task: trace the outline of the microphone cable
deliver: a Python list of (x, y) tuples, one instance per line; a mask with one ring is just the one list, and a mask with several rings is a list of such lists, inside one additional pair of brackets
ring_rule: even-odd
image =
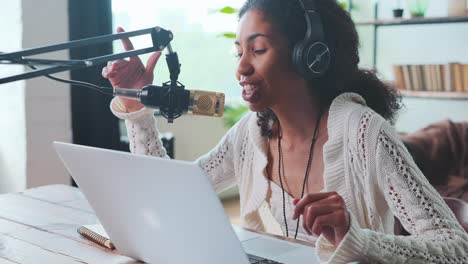
[[(99, 86), (87, 82), (71, 80), (64, 79), (47, 74), (48, 75), (43, 75), (47, 78), (60, 82), (89, 88), (99, 92), (113, 97), (113, 88)], [(33, 65), (29, 63), (28, 62), (28, 66), (32, 69), (37, 70), (38, 68)]]

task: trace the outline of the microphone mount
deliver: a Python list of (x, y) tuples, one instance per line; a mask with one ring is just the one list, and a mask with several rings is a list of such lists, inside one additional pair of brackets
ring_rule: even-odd
[(185, 86), (177, 82), (174, 84), (170, 81), (169, 81), (162, 84), (162, 86), (152, 85), (147, 85), (140, 90), (123, 88), (118, 88), (114, 89), (114, 96), (120, 96), (131, 99), (138, 100), (147, 107), (152, 108), (158, 108), (161, 115), (167, 119), (169, 123), (172, 123), (174, 119), (189, 111), (190, 99), (190, 90), (185, 90)]
[[(159, 27), (152, 27), (152, 28), (106, 35), (78, 40), (47, 46), (8, 53), (0, 52), (0, 64), (12, 65), (14, 64), (27, 65), (34, 69), (33, 71), (0, 78), (0, 84), (42, 76), (48, 76), (55, 73), (94, 66), (115, 60), (136, 56), (147, 53), (164, 50), (167, 46), (166, 60), (170, 75), (170, 81), (162, 83), (161, 96), (165, 101), (164, 106), (159, 108), (161, 115), (167, 118), (168, 122), (172, 123), (174, 119), (182, 115), (186, 110), (182, 106), (186, 102), (181, 102), (189, 91), (185, 90), (185, 86), (178, 82), (178, 77), (180, 73), (180, 66), (177, 53), (173, 51), (170, 43), (173, 38), (172, 32)], [(152, 42), (152, 47), (150, 47), (97, 57), (77, 60), (60, 60), (33, 58), (31, 56), (68, 49), (87, 46), (147, 34), (151, 34)], [(150, 103), (141, 102), (150, 107)], [(39, 69), (34, 66), (41, 66), (44, 68)]]
[[(46, 68), (2, 78), (0, 80), (0, 84), (21, 80), (37, 77), (69, 70), (89, 67), (115, 60), (139, 55), (156, 51), (161, 51), (168, 46), (173, 37), (172, 32), (159, 27), (155, 27), (140, 30), (113, 34), (88, 38), (47, 46), (8, 53), (0, 53), (0, 64), (18, 64), (38, 66), (51, 66)], [(38, 55), (56, 51), (92, 45), (142, 35), (151, 34), (153, 45), (154, 46), (150, 47), (97, 57), (78, 60), (58, 60), (31, 58), (28, 56)]]

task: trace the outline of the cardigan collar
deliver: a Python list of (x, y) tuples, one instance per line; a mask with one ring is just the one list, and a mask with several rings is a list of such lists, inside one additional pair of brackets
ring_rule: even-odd
[[(323, 153), (325, 167), (324, 174), (324, 190), (334, 190), (344, 196), (345, 202), (349, 196), (346, 192), (346, 187), (342, 178), (345, 172), (343, 165), (343, 144), (346, 131), (346, 122), (343, 122), (349, 113), (349, 104), (355, 104), (366, 105), (365, 101), (360, 95), (353, 93), (343, 93), (335, 98), (330, 106), (327, 125), (328, 134), (329, 140), (324, 144)], [(249, 187), (254, 192), (250, 192), (250, 197), (243, 197), (244, 205), (241, 209), (241, 218), (257, 210), (262, 206), (266, 199), (269, 181), (266, 170), (268, 159), (268, 142), (266, 138), (261, 135), (261, 130), (257, 123), (258, 118), (255, 113), (251, 113), (248, 122), (248, 132), (254, 149), (253, 154), (252, 175), (247, 176), (252, 177), (248, 182), (253, 183)]]
[(330, 107), (327, 127), (328, 131), (328, 139), (323, 148), (324, 176), (324, 191), (335, 191), (342, 196), (349, 211), (357, 211), (353, 207), (354, 203), (352, 202), (353, 196), (348, 185), (347, 187), (345, 177), (349, 177), (348, 173), (350, 170), (348, 162), (347, 162), (350, 158), (348, 148), (350, 120), (350, 116), (354, 109), (359, 108), (366, 104), (364, 99), (360, 95), (353, 93), (343, 93), (334, 99)]
[[(252, 169), (247, 176), (252, 178), (248, 182), (252, 184), (249, 186), (250, 192), (250, 197), (241, 197), (244, 201), (244, 206), (241, 206), (241, 218), (259, 209), (261, 205), (265, 202), (268, 189), (268, 181), (269, 181), (267, 173), (268, 153), (268, 140), (261, 135), (261, 129), (257, 124), (258, 119), (255, 113), (251, 113), (248, 122), (248, 136), (252, 143), (253, 155)], [(247, 193), (246, 191), (241, 193)]]

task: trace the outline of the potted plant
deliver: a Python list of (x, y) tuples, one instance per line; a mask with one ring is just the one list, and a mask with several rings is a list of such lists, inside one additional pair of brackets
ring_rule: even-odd
[(424, 16), (429, 4), (429, 0), (407, 0), (407, 6), (409, 11), (411, 15), (411, 17), (424, 17)]
[(396, 0), (395, 3), (394, 9), (392, 10), (393, 12), (393, 17), (396, 18), (402, 18), (403, 16), (404, 9), (402, 7), (401, 0)]
[(240, 120), (243, 115), (247, 113), (249, 109), (247, 105), (241, 104), (233, 104), (229, 105), (226, 105), (225, 108), (223, 116), (223, 121), (226, 128), (231, 128), (236, 122)]

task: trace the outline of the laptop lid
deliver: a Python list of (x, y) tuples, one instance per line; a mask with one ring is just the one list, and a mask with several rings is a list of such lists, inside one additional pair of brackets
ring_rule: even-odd
[(123, 254), (136, 259), (152, 263), (217, 263), (236, 264), (249, 263), (240, 243), (235, 234), (220, 202), (209, 181), (200, 168), (194, 163), (159, 158), (59, 142), (54, 142), (54, 146), (65, 166), (87, 199), (102, 224), (119, 251)]

